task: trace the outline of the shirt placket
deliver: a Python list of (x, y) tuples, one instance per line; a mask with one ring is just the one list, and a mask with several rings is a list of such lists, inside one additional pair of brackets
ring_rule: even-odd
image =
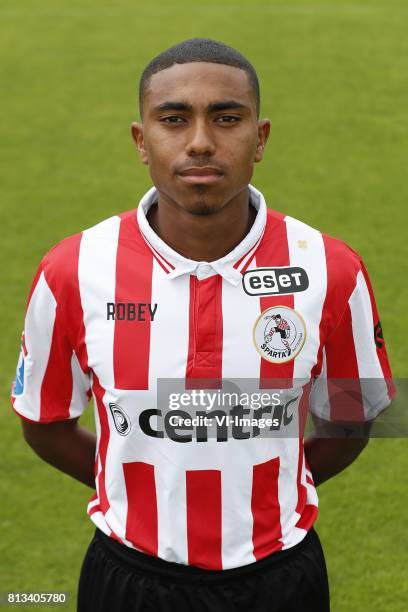
[(190, 323), (189, 346), (189, 355), (186, 372), (187, 380), (205, 379), (212, 386), (217, 386), (222, 376), (222, 306), (221, 302), (222, 288), (222, 278), (217, 274), (201, 281), (193, 274), (190, 278)]

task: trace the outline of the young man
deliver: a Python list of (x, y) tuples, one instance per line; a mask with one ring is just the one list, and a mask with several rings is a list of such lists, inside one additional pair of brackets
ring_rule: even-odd
[[(142, 162), (148, 166), (154, 187), (144, 195), (137, 209), (111, 218), (58, 244), (44, 257), (34, 281), (27, 308), (24, 341), (13, 392), (14, 410), (23, 417), (24, 438), (43, 459), (97, 490), (88, 504), (88, 513), (97, 528), (82, 567), (78, 597), (79, 612), (161, 610), (329, 611), (329, 595), (324, 557), (313, 525), (317, 516), (316, 486), (352, 463), (367, 443), (367, 434), (332, 437), (338, 423), (347, 423), (347, 433), (372, 420), (389, 402), (389, 368), (384, 344), (376, 348), (373, 330), (379, 321), (368, 277), (359, 256), (341, 242), (328, 237), (290, 217), (268, 210), (262, 194), (250, 185), (254, 163), (261, 161), (269, 133), (269, 120), (259, 120), (259, 87), (255, 70), (241, 54), (220, 42), (193, 38), (160, 54), (146, 67), (140, 82), (141, 123), (132, 124), (132, 133)], [(258, 391), (279, 391), (268, 404), (224, 406), (220, 399), (229, 379), (236, 387), (255, 384)], [(93, 394), (97, 437), (76, 423)], [(318, 432), (303, 441), (303, 410), (310, 407)], [(331, 379), (352, 380), (353, 393), (337, 384), (335, 397)], [(376, 381), (374, 390), (363, 385), (367, 377)]]

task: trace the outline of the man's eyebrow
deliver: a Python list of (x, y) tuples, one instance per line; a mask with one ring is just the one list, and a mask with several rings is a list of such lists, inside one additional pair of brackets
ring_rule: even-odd
[[(187, 103), (183, 102), (170, 101), (166, 101), (153, 108), (154, 112), (173, 111), (193, 111), (193, 106)], [(218, 111), (222, 111), (232, 109), (245, 109), (249, 107), (235, 100), (226, 100), (212, 103), (208, 105), (208, 110), (211, 112)]]
[(152, 109), (156, 112), (175, 110), (178, 111), (190, 111), (192, 110), (192, 106), (186, 103), (182, 102), (177, 102), (167, 101), (157, 106)]
[(213, 103), (208, 106), (210, 107), (208, 107), (210, 111), (221, 111), (231, 109), (243, 109), (248, 108), (247, 106), (237, 101), (233, 100), (225, 100), (227, 101), (222, 101)]

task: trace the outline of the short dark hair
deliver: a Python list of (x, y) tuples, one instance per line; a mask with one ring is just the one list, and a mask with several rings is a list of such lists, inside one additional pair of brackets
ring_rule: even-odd
[(147, 86), (151, 77), (155, 74), (176, 64), (180, 64), (194, 62), (206, 62), (222, 64), (240, 68), (246, 72), (253, 89), (255, 98), (257, 113), (259, 117), (260, 103), (260, 90), (258, 76), (253, 66), (241, 53), (224, 43), (210, 39), (204, 38), (193, 38), (181, 42), (167, 49), (151, 60), (145, 68), (141, 76), (139, 84), (139, 101), (140, 113), (142, 116), (143, 108), (143, 100)]

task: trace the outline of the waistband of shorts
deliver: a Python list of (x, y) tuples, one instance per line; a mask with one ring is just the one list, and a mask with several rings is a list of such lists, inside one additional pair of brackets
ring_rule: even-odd
[(317, 534), (313, 528), (309, 530), (303, 540), (290, 548), (278, 551), (253, 563), (235, 568), (222, 570), (211, 570), (189, 565), (179, 564), (146, 554), (122, 544), (108, 536), (96, 527), (95, 538), (109, 554), (119, 562), (136, 570), (140, 570), (153, 576), (175, 581), (192, 582), (216, 583), (248, 577), (254, 573), (272, 567), (278, 567), (286, 562), (288, 558), (296, 555), (318, 538)]

